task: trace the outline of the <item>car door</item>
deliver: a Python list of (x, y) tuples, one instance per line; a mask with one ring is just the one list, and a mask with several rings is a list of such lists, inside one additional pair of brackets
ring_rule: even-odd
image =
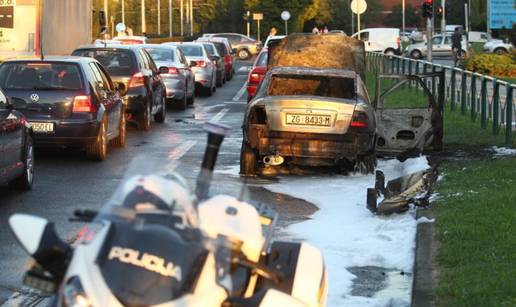
[(442, 56), (443, 54), (443, 47), (442, 45), (443, 41), (443, 37), (441, 36), (434, 36), (432, 39), (432, 47), (433, 55), (436, 56)]
[(97, 67), (103, 81), (104, 86), (107, 93), (107, 99), (105, 102), (107, 111), (109, 109), (108, 119), (109, 117), (109, 127), (110, 135), (118, 135), (119, 124), (121, 120), (122, 112), (122, 102), (120, 97), (118, 93), (115, 89), (112, 80), (107, 72), (99, 63), (95, 63), (96, 67)]
[(113, 127), (114, 120), (113, 116), (114, 110), (114, 105), (111, 100), (111, 91), (110, 86), (105, 78), (103, 78), (102, 73), (98, 66), (95, 62), (91, 62), (88, 64), (94, 79), (94, 93), (95, 97), (100, 104), (104, 107), (105, 111), (105, 115), (107, 119), (108, 123), (108, 136), (112, 136), (114, 132), (113, 130), (119, 126)]
[(187, 93), (185, 94), (189, 95), (193, 95), (193, 93), (195, 85), (194, 75), (191, 69), (188, 64), (188, 62), (179, 48), (177, 48), (176, 51), (176, 57), (178, 60), (179, 64), (178, 66), (181, 72), (185, 78)]
[[(419, 155), (424, 150), (442, 150), (443, 124), (444, 87), (444, 71), (419, 75), (393, 75), (381, 74), (377, 76), (374, 104), (377, 123), (377, 143), (376, 150), (379, 155), (390, 156), (396, 156), (402, 158)], [(429, 80), (435, 80), (439, 85), (435, 97), (427, 86)], [(408, 92), (413, 96), (404, 98), (408, 105), (399, 105), (401, 89), (404, 96)], [(405, 90), (411, 87), (411, 91)]]
[(443, 46), (442, 55), (450, 57), (452, 56), (452, 43), (451, 36), (446, 36), (444, 39)]
[(24, 121), (20, 112), (6, 108), (7, 104), (7, 98), (0, 90), (0, 130), (2, 130), (0, 145), (2, 152), (1, 165), (2, 163), (2, 177), (8, 180), (11, 179), (22, 166), (23, 137)]
[(151, 112), (155, 114), (157, 106), (161, 103), (162, 93), (161, 78), (159, 74), (156, 66), (154, 62), (148, 54), (144, 49), (140, 49), (139, 51), (142, 57), (144, 65), (145, 71), (145, 75), (148, 76), (148, 81), (152, 97), (153, 111)]

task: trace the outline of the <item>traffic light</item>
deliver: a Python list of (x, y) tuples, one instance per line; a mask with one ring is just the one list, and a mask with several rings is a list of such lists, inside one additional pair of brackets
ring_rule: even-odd
[(425, 18), (432, 18), (433, 16), (433, 0), (425, 0), (422, 6), (422, 16)]
[(444, 17), (443, 16), (444, 10), (442, 6), (438, 6), (436, 9), (436, 15), (440, 18)]

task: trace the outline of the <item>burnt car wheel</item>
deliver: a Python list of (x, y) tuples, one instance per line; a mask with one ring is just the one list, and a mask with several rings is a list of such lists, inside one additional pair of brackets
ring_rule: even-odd
[(112, 141), (112, 145), (116, 147), (124, 147), (126, 143), (127, 130), (126, 129), (126, 118), (124, 109), (122, 109), (121, 116), (119, 123), (119, 132), (118, 136), (114, 139)]
[(244, 142), (243, 142), (241, 150), (240, 161), (240, 174), (243, 176), (252, 176), (256, 175), (257, 170), (258, 166), (257, 160), (257, 156), (255, 152), (249, 145)]
[(138, 123), (138, 125), (140, 129), (145, 131), (149, 131), (151, 126), (151, 112), (152, 114), (151, 108), (151, 104), (149, 103), (147, 103), (145, 107), (145, 109)]
[(165, 121), (166, 117), (166, 101), (165, 97), (162, 97), (161, 100), (161, 110), (157, 113), (154, 116), (154, 118), (155, 122), (159, 123), (163, 123)]
[(32, 138), (30, 135), (27, 135), (25, 143), (25, 146), (23, 154), (24, 170), (22, 174), (18, 177), (13, 180), (10, 184), (16, 188), (22, 190), (29, 190), (32, 188), (34, 172), (34, 150)]
[(356, 163), (355, 161), (354, 170), (355, 172), (363, 174), (373, 174), (377, 165), (377, 160), (375, 152), (370, 152), (370, 153), (363, 155), (358, 156)]
[(94, 143), (88, 145), (86, 149), (87, 154), (93, 159), (97, 161), (102, 161), (106, 159), (107, 155), (107, 148), (108, 144), (107, 137), (107, 122), (106, 117), (103, 117), (99, 130), (96, 140)]

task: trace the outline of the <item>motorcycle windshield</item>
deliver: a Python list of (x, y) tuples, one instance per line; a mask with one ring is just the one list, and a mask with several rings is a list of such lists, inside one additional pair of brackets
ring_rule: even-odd
[[(187, 181), (177, 174), (177, 169), (192, 169), (188, 166), (178, 167), (177, 163), (171, 163), (166, 158), (145, 156), (135, 159), (130, 165), (127, 173), (109, 202), (99, 211), (93, 223), (97, 225), (102, 225), (101, 229), (107, 229), (96, 262), (107, 285), (114, 296), (125, 306), (150, 306), (172, 301), (193, 292), (196, 283), (209, 257), (214, 257), (218, 272), (217, 281), (223, 281), (229, 268), (230, 256), (227, 245), (221, 238), (215, 240), (204, 235), (199, 229), (195, 196)], [(100, 234), (99, 230), (95, 236)]]

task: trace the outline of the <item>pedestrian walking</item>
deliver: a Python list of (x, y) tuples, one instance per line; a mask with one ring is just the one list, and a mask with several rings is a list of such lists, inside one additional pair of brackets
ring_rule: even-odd
[(314, 26), (313, 31), (312, 29), (312, 34), (319, 34), (320, 32), (320, 30), (316, 27), (318, 26)]
[(327, 34), (329, 31), (326, 25), (323, 30), (323, 34)]
[(462, 50), (462, 35), (460, 27), (456, 27), (451, 39), (452, 39), (452, 53), (454, 64), (454, 66), (456, 66), (458, 61), (461, 56)]

